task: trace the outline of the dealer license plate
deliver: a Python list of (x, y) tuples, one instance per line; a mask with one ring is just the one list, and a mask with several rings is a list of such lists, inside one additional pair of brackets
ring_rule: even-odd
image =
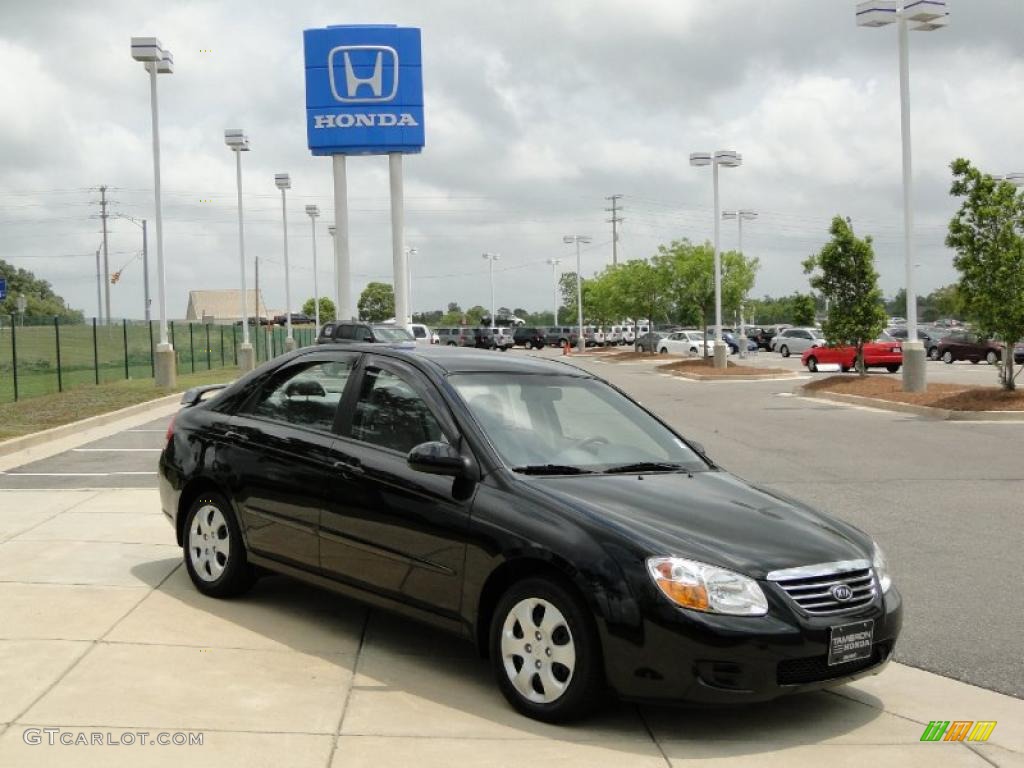
[(831, 627), (828, 660), (828, 666), (869, 658), (872, 654), (873, 636), (873, 619)]

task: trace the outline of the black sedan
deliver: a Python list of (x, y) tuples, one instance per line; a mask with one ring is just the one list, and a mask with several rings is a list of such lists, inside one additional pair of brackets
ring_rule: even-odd
[(205, 388), (187, 392), (159, 460), (161, 505), (175, 530), (188, 573), (199, 592), (225, 598), (247, 590), (260, 568), (283, 573), (471, 638), (492, 663), (499, 687), (514, 707), (530, 716), (552, 722), (578, 716), (599, 703), (608, 689), (630, 699), (724, 703), (756, 701), (845, 682), (877, 671), (892, 657), (903, 611), (882, 553), (866, 533), (769, 490), (752, 487), (714, 464), (701, 449), (616, 388), (570, 365), (528, 357), (497, 357), (473, 350), (434, 346), (404, 351), (375, 343), (311, 347), (278, 357), (204, 400)]

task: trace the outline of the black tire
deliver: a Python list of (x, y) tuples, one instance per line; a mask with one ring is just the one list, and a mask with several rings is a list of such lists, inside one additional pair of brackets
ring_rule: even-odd
[(807, 367), (810, 372), (818, 372), (818, 361), (814, 356), (810, 356), (807, 361)]
[(994, 365), (998, 364), (999, 360), (999, 355), (993, 350), (989, 350), (986, 355), (986, 362), (990, 365)]
[(941, 359), (944, 363), (949, 364), (953, 364), (954, 360), (952, 353), (947, 349), (942, 355)]
[(886, 364), (886, 370), (890, 373), (896, 373), (901, 369), (901, 364)]
[(448, 346), (457, 346), (457, 343), (453, 341), (449, 341), (448, 344)]
[(666, 348), (662, 348), (658, 350), (659, 354), (667, 354), (668, 352), (667, 346)]
[[(243, 540), (231, 506), (220, 494), (202, 493), (191, 505), (186, 517), (183, 538), (183, 553), (186, 569), (196, 589), (205, 595), (217, 598), (232, 597), (246, 592), (255, 581), (255, 569), (248, 563)], [(227, 554), (222, 557), (213, 543), (215, 537), (221, 545), (226, 542)], [(202, 528), (208, 529), (210, 538), (204, 540), (199, 538)], [(218, 567), (222, 569), (219, 573), (215, 573)]]
[(978, 359), (970, 359), (971, 364), (976, 365), (981, 361)]
[(852, 369), (852, 367), (847, 365), (841, 365), (841, 371), (844, 373), (850, 372)]
[[(541, 577), (530, 577), (513, 585), (498, 602), (491, 622), (489, 640), (490, 659), (500, 690), (514, 708), (528, 717), (547, 722), (562, 722), (582, 717), (594, 709), (603, 698), (604, 681), (600, 646), (593, 616), (585, 604), (572, 591), (556, 581)], [(510, 678), (507, 663), (514, 671), (531, 662), (526, 647), (538, 655), (531, 658), (545, 671), (541, 644), (548, 651), (557, 646), (574, 650), (574, 667), (564, 680), (559, 678), (569, 670), (556, 662), (550, 665), (551, 676), (558, 682), (568, 683), (553, 701), (534, 701), (522, 694)], [(519, 603), (532, 600), (544, 601), (554, 607), (565, 620), (546, 638), (537, 623), (531, 628), (537, 645), (535, 651), (525, 635), (516, 635), (514, 627), (526, 630), (510, 613)], [(503, 638), (516, 647), (518, 639), (523, 641), (522, 655), (511, 656), (507, 661), (502, 649)], [(547, 695), (539, 672), (527, 679), (538, 698)], [(506, 638), (506, 621), (510, 621), (513, 629)], [(536, 622), (539, 616), (535, 610), (528, 619)], [(521, 659), (517, 668), (515, 658)]]
[(784, 345), (778, 349), (782, 357), (787, 358), (790, 356), (790, 352), (788, 346)]

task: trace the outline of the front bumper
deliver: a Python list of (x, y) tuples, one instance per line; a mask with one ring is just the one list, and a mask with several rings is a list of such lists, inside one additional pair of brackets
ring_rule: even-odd
[[(805, 616), (770, 599), (770, 613), (763, 617), (731, 617), (680, 610), (664, 601), (643, 618), (639, 630), (624, 631), (606, 623), (600, 622), (607, 680), (623, 698), (638, 700), (725, 704), (765, 701), (784, 695), (834, 686), (881, 671), (892, 657), (902, 622), (902, 599), (895, 588), (858, 611), (839, 616)], [(831, 666), (827, 664), (831, 627), (865, 619), (874, 619), (872, 658)]]

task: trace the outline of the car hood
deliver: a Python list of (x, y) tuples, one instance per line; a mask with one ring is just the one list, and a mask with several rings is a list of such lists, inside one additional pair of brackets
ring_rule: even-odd
[(528, 478), (529, 484), (575, 509), (592, 527), (618, 538), (649, 555), (677, 555), (696, 559), (759, 578), (776, 569), (859, 558), (870, 557), (870, 538), (853, 527), (815, 511), (783, 495), (759, 489), (721, 470), (665, 473)]

